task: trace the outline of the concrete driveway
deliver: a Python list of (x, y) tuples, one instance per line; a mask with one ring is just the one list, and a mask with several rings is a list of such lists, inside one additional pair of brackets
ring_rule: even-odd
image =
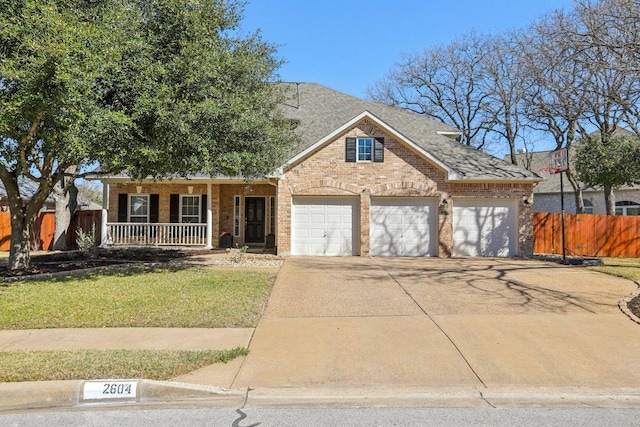
[(542, 262), (505, 259), (364, 258), (292, 258), (286, 260), (278, 276), (264, 316), (257, 327), (250, 345), (250, 352), (231, 386), (235, 388), (327, 387), (332, 388), (384, 387), (452, 387), (493, 388), (561, 387), (640, 388), (640, 370), (636, 367), (640, 348), (640, 327), (619, 311), (618, 302), (636, 290), (635, 283), (583, 269)]

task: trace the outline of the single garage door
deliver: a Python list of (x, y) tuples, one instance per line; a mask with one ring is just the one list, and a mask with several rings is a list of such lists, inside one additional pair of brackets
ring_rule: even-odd
[(435, 256), (437, 252), (437, 236), (436, 232), (437, 214), (437, 201), (431, 199), (413, 198), (372, 198), (370, 212), (370, 253), (374, 256)]
[(356, 235), (358, 220), (358, 199), (350, 198), (313, 198), (299, 197), (293, 199), (292, 212), (292, 255), (328, 256), (349, 256), (358, 254), (359, 243)]
[(517, 221), (517, 202), (512, 200), (454, 199), (453, 216), (453, 248), (454, 256), (496, 256), (503, 257), (517, 255), (517, 242), (518, 238)]

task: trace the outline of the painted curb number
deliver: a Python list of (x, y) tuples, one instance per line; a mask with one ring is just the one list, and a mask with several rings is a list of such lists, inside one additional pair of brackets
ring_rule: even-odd
[(100, 380), (98, 381), (87, 381), (83, 384), (82, 399), (96, 401), (94, 400), (117, 399), (125, 399), (136, 400), (137, 396), (137, 391), (138, 381), (124, 380)]

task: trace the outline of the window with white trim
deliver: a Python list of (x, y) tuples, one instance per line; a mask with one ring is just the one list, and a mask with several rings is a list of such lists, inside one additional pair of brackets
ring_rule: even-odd
[(181, 223), (200, 223), (200, 202), (201, 198), (200, 195), (181, 195), (180, 220)]
[(240, 237), (240, 215), (241, 197), (239, 196), (234, 196), (234, 236), (238, 237), (239, 235)]
[(373, 142), (373, 138), (358, 138), (357, 143), (357, 159), (360, 163), (360, 161), (372, 161)]
[(594, 212), (594, 208), (593, 204), (590, 200), (586, 199), (583, 199), (584, 209), (584, 213), (587, 214), (593, 214)]
[(149, 195), (131, 194), (129, 197), (129, 222), (134, 223), (149, 223)]
[(363, 137), (359, 138), (353, 137), (345, 137), (345, 162), (355, 163), (356, 162), (384, 162), (384, 137)]
[(640, 215), (640, 206), (638, 203), (630, 201), (623, 201), (619, 202), (616, 202), (615, 213), (617, 215), (632, 216), (636, 216)]

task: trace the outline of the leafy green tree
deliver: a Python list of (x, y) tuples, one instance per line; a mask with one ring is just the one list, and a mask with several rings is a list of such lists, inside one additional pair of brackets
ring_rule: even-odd
[(592, 187), (603, 187), (605, 192), (606, 206), (606, 214), (611, 215), (615, 214), (615, 198), (613, 193), (614, 189), (624, 185), (640, 184), (640, 141), (635, 137), (626, 137), (614, 136), (606, 140), (599, 138), (589, 138), (581, 144), (576, 154), (575, 165), (580, 180), (586, 185)]
[[(82, 176), (88, 165), (98, 163), (103, 174), (127, 170), (133, 177), (181, 175), (197, 172), (254, 177), (273, 171), (295, 139), (290, 125), (277, 108), (284, 96), (279, 85), (271, 83), (280, 64), (273, 46), (263, 41), (258, 34), (244, 35), (238, 26), (243, 13), (240, 2), (221, 0), (197, 1), (171, 0), (0, 0), (0, 136), (3, 144), (0, 153), (0, 177), (7, 190), (12, 220), (12, 236), (9, 266), (12, 270), (29, 267), (29, 233), (35, 217), (56, 184), (73, 171), (72, 178)], [(16, 179), (22, 174), (39, 184), (39, 190), (26, 204), (22, 202)]]

